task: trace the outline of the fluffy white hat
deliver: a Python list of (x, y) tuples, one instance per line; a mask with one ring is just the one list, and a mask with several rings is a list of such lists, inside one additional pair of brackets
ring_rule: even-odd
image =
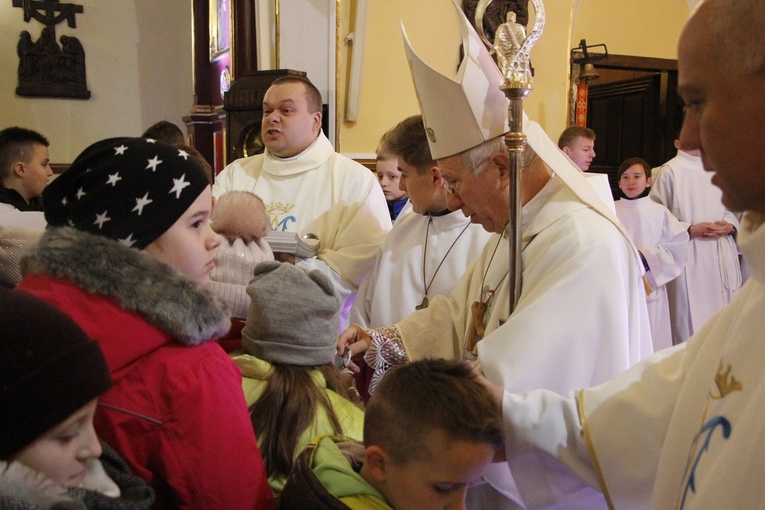
[(274, 255), (267, 241), (263, 238), (269, 228), (269, 216), (261, 199), (250, 192), (238, 191), (231, 191), (220, 197), (216, 203), (212, 213), (212, 228), (225, 238), (217, 249), (215, 255), (215, 267), (210, 275), (211, 279), (209, 286), (229, 307), (232, 317), (242, 319), (246, 316), (250, 303), (250, 299), (245, 289), (253, 275), (255, 267), (262, 262), (274, 261)]
[(434, 159), (444, 158), (469, 149), (509, 131), (507, 119), (508, 99), (500, 89), (504, 79), (488, 51), (458, 5), (453, 2), (459, 13), (463, 46), (465, 54), (454, 78), (444, 76), (425, 63), (416, 53), (412, 47), (402, 23), (402, 33), (408, 61), (428, 137), (431, 154)]

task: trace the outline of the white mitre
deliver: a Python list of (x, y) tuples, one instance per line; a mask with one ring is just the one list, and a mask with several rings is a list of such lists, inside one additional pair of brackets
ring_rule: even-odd
[[(509, 101), (499, 86), (505, 81), (488, 51), (458, 5), (452, 1), (459, 13), (463, 46), (465, 54), (454, 79), (444, 76), (425, 63), (414, 51), (402, 23), (404, 43), (429, 142), (432, 157), (437, 160), (463, 152), (509, 131), (507, 116)], [(538, 124), (529, 120), (524, 111), (523, 118), (523, 130), (527, 138), (527, 142), (556, 175), (586, 203), (617, 226), (624, 236), (630, 238), (614, 213), (613, 202), (607, 184), (595, 185), (566, 157)]]
[(414, 51), (402, 23), (401, 27), (408, 61), (424, 122), (433, 159), (445, 158), (476, 146), (485, 141), (492, 139), (509, 131), (507, 119), (508, 99), (499, 87), (505, 81), (488, 51), (458, 5), (452, 1), (459, 14), (463, 47), (465, 54), (454, 78), (444, 76), (425, 63)]

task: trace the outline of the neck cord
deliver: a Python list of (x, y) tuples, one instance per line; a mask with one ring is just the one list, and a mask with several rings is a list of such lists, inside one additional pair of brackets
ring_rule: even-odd
[(416, 306), (416, 310), (427, 308), (429, 304), (428, 292), (439, 270), (453, 248), (470, 225), (470, 222), (465, 226), (451, 245), (444, 256), (439, 263), (429, 282), (427, 282), (425, 272), (427, 257), (427, 250), (429, 235), (429, 228), (432, 221), (432, 216), (429, 216), (426, 228), (426, 233), (424, 245), (422, 264), (422, 276), (424, 288), (424, 296), (420, 305)]
[(485, 280), (490, 268), (497, 250), (504, 236), (502, 234), (493, 252), (483, 276), (478, 298), (471, 306), (471, 316), (465, 346), (465, 353), (475, 353), (475, 348), (479, 340), (481, 340), (485, 334), (484, 317), (489, 303), (493, 298), (497, 290), (509, 273), (509, 269), (505, 274), (493, 290), (484, 291)]

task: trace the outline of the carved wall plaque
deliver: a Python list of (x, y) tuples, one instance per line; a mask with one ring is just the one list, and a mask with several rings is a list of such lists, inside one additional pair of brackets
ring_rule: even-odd
[(71, 36), (61, 36), (60, 43), (56, 40), (56, 25), (66, 20), (69, 27), (76, 28), (75, 15), (84, 11), (83, 6), (70, 3), (61, 3), (57, 0), (13, 0), (13, 6), (22, 8), (25, 22), (34, 19), (45, 25), (38, 39), (33, 41), (32, 35), (26, 30), (21, 32), (17, 48), (19, 59), (18, 73), (19, 83), (15, 93), (22, 96), (28, 96), (88, 99), (92, 95), (87, 89), (86, 77), (85, 52), (79, 40)]

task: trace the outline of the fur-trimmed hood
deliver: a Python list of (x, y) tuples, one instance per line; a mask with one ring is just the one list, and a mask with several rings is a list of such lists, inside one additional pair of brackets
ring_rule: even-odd
[[(114, 450), (102, 442), (103, 453), (99, 461), (95, 461), (99, 468), (99, 480), (107, 480), (117, 491), (109, 496), (96, 485), (87, 483), (80, 487), (63, 487), (43, 474), (18, 462), (0, 461), (0, 507), (4, 510), (77, 510), (95, 509), (104, 510), (149, 510), (155, 498), (154, 492), (145, 481), (133, 475), (127, 465)], [(91, 488), (83, 488), (88, 484)]]
[(150, 323), (171, 335), (178, 342), (185, 345), (198, 345), (224, 334), (230, 326), (229, 316), (223, 304), (216, 299), (210, 290), (180, 274), (167, 265), (154, 259), (142, 252), (125, 246), (118, 242), (67, 227), (48, 228), (36, 246), (21, 259), (21, 274), (34, 273), (64, 279), (89, 292), (115, 299), (124, 310), (142, 316)]
[(17, 462), (0, 461), (0, 507), (5, 509), (24, 510), (50, 509), (71, 510), (86, 509), (84, 503), (74, 500), (68, 496), (65, 489), (40, 473)]

